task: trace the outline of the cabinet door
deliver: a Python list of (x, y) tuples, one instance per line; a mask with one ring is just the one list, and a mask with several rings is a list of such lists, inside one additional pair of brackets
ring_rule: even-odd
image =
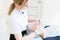
[(36, 18), (41, 18), (42, 10), (42, 0), (31, 0), (33, 1), (29, 0), (29, 6), (28, 15), (31, 16), (35, 17)]

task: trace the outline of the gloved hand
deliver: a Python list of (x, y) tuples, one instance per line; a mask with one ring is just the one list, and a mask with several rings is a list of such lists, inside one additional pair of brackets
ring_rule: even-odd
[(42, 35), (40, 34), (44, 33), (44, 29), (42, 27), (38, 27), (35, 32), (37, 35)]
[[(37, 24), (34, 25), (38, 27), (35, 31), (36, 34), (39, 35), (42, 33), (44, 33), (45, 29), (44, 31), (43, 25), (39, 20)], [(39, 22), (40, 22), (40, 23), (39, 24)]]

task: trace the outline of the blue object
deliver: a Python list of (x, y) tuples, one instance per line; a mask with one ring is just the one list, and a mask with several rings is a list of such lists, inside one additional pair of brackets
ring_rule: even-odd
[(60, 36), (55, 36), (57, 37), (48, 37), (43, 40), (60, 40)]
[(32, 40), (44, 40), (40, 37), (35, 37), (37, 38), (32, 38)]

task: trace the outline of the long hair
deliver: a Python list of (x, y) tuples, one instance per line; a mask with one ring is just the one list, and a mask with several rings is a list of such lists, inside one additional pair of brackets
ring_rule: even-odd
[(8, 13), (9, 16), (15, 7), (14, 3), (13, 2), (10, 6)]
[[(13, 10), (14, 10), (15, 6), (14, 4), (18, 3), (19, 5), (23, 5), (22, 4), (24, 0), (12, 0), (14, 1), (10, 6), (10, 7), (8, 11), (8, 15), (10, 15)], [(28, 0), (26, 0), (26, 1), (27, 1)]]

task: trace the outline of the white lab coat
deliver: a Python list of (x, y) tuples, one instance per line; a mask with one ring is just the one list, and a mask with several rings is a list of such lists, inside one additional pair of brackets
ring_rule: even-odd
[[(27, 27), (28, 21), (27, 11), (28, 10), (24, 9), (21, 11), (19, 11), (15, 8), (12, 12), (10, 16), (9, 17), (9, 24), (10, 34), (20, 33), (25, 30), (26, 30), (26, 25)], [(23, 12), (25, 13), (22, 13)]]

